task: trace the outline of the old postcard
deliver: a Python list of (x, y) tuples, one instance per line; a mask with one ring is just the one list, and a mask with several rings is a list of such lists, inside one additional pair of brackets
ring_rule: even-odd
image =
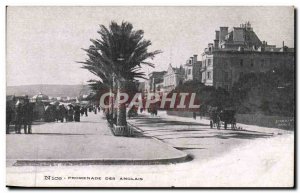
[(286, 6), (270, 7), (127, 7), (8, 6), (6, 12), (6, 185), (21, 187), (197, 187), (294, 187), (295, 171), (294, 161), (295, 99), (295, 28), (294, 20), (295, 8)]

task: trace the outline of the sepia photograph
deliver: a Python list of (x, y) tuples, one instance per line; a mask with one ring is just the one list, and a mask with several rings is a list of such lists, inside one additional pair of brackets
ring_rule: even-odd
[(291, 6), (12, 6), (6, 6), (6, 187), (17, 187), (148, 188), (295, 188), (295, 136), (296, 108), (295, 7)]

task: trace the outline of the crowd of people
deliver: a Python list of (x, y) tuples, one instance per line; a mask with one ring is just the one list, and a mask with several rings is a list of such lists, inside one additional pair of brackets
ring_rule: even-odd
[(7, 101), (6, 110), (6, 134), (8, 134), (10, 133), (9, 128), (10, 124), (14, 121), (15, 127), (15, 133), (20, 134), (21, 134), (21, 127), (24, 126), (24, 133), (27, 134), (31, 134), (32, 132), (31, 125), (32, 127), (33, 115), (33, 103), (30, 103), (28, 97), (25, 98), (21, 100), (20, 98), (18, 101), (17, 101), (14, 109)]
[[(21, 129), (23, 125), (24, 129), (24, 134), (32, 134), (32, 123), (37, 117), (35, 116), (36, 112), (36, 108), (35, 103), (29, 102), (29, 98), (27, 96), (24, 98), (20, 98), (14, 103), (10, 105), (8, 101), (6, 105), (6, 133), (9, 134), (10, 132), (10, 125), (14, 123), (14, 129), (16, 134), (21, 134)], [(94, 112), (96, 115), (98, 110), (99, 112), (101, 108), (95, 105), (90, 105), (80, 106), (80, 104), (64, 104), (57, 102), (53, 104), (49, 103), (44, 104), (44, 108), (43, 118), (38, 121), (53, 122), (80, 122), (80, 116), (88, 116), (88, 112)]]
[(61, 104), (53, 105), (50, 104), (45, 107), (45, 121), (48, 122), (70, 122), (74, 121), (76, 122), (80, 122), (80, 116), (84, 116), (82, 115), (88, 116), (88, 111), (87, 107), (81, 107), (81, 106), (76, 104), (74, 105), (70, 104), (66, 106), (63, 104)]
[(97, 115), (97, 110), (100, 111), (99, 107), (95, 105), (83, 106), (78, 105), (80, 104), (70, 104), (66, 105), (56, 103), (58, 104), (48, 104), (45, 108), (45, 121), (48, 122), (71, 122), (75, 121), (76, 122), (80, 122), (80, 117), (83, 116), (88, 116), (88, 112), (93, 112)]

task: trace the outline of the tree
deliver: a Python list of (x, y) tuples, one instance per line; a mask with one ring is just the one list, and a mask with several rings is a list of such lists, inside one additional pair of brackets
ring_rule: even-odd
[[(83, 67), (99, 77), (102, 84), (105, 84), (112, 88), (113, 76), (114, 74), (117, 87), (118, 93), (125, 88), (126, 82), (139, 78), (145, 79), (145, 73), (141, 71), (142, 64), (152, 67), (155, 65), (146, 59), (153, 59), (158, 54), (162, 52), (159, 50), (148, 52), (148, 47), (152, 44), (151, 41), (144, 39), (144, 30), (134, 30), (132, 24), (128, 22), (123, 22), (119, 25), (113, 21), (107, 29), (104, 25), (100, 25), (100, 29), (98, 33), (101, 39), (91, 39), (92, 45), (87, 49), (83, 49), (86, 51), (89, 58), (84, 63)], [(127, 126), (126, 117), (126, 109), (125, 104), (119, 104), (118, 111), (117, 126)]]
[(261, 113), (269, 115), (288, 116), (294, 116), (294, 108), (295, 104), (294, 91), (294, 69), (283, 66), (279, 66), (266, 72), (245, 74), (244, 76), (239, 79), (239, 81), (234, 84), (231, 94), (236, 107), (239, 113)]

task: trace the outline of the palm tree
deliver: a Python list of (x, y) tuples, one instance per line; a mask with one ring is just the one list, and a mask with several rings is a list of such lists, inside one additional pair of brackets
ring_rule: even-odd
[[(105, 91), (110, 90), (108, 91), (112, 92), (113, 82), (112, 76), (111, 75), (113, 72), (109, 65), (101, 60), (101, 56), (98, 51), (98, 49), (94, 46), (96, 45), (92, 45), (87, 49), (83, 49), (86, 53), (87, 51), (88, 59), (85, 60), (87, 61), (81, 62), (77, 62), (84, 64), (81, 68), (89, 70), (92, 73), (100, 78), (102, 80), (95, 80), (93, 79), (88, 81), (89, 83), (90, 88), (95, 91), (97, 96), (105, 93)], [(108, 112), (109, 116), (110, 115), (114, 112)], [(95, 40), (91, 40), (92, 42)], [(113, 110), (113, 108), (110, 109)]]
[[(89, 49), (84, 49), (87, 53), (89, 59), (84, 62), (83, 68), (87, 69), (96, 75), (99, 76), (103, 83), (108, 84), (111, 88), (112, 82), (112, 76), (114, 73), (116, 80), (116, 84), (118, 89), (118, 93), (125, 88), (126, 82), (139, 78), (145, 79), (145, 73), (140, 71), (143, 64), (154, 68), (154, 64), (148, 61), (147, 59), (153, 59), (158, 54), (162, 52), (158, 50), (150, 52), (148, 52), (148, 48), (151, 44), (151, 41), (143, 39), (144, 34), (144, 30), (134, 30), (132, 24), (127, 22), (123, 22), (119, 25), (113, 21), (107, 29), (104, 25), (100, 25), (100, 29), (97, 34), (100, 34), (101, 39), (91, 39), (92, 44)], [(119, 104), (118, 109), (117, 126), (127, 126), (126, 117), (126, 109), (125, 104)]]

